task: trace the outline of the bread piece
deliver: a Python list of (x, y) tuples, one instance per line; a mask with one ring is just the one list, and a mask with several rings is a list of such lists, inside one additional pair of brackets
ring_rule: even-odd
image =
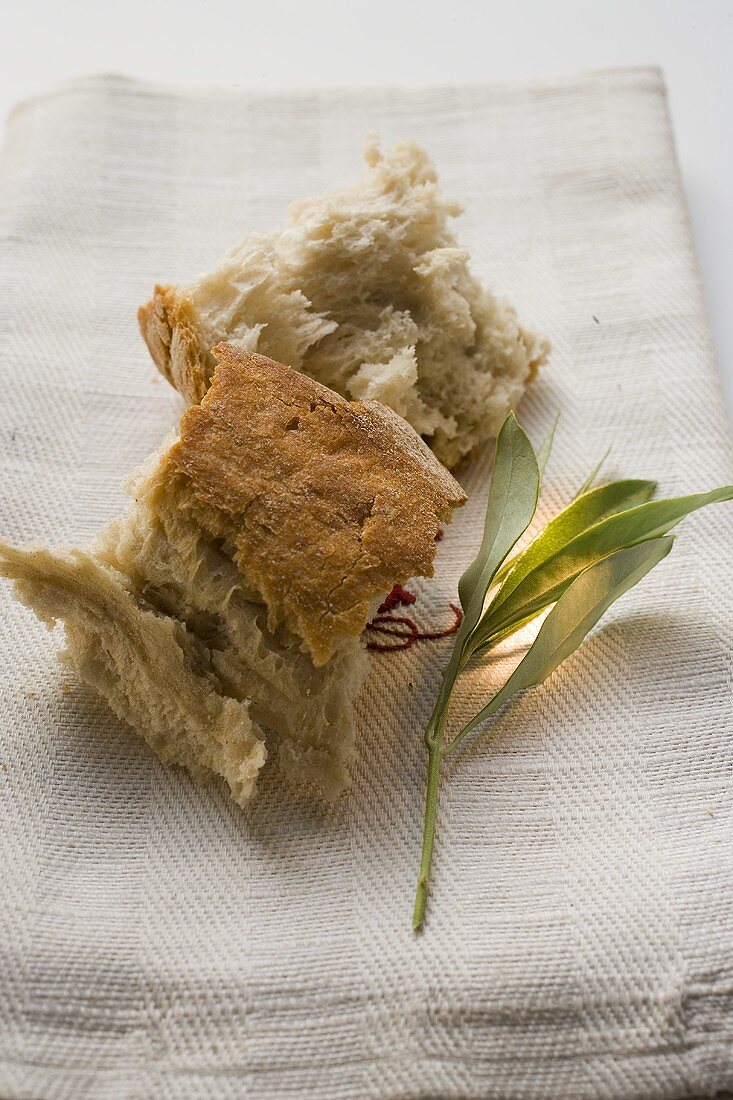
[(347, 781), (355, 734), (353, 704), (368, 671), (368, 655), (357, 637), (343, 639), (337, 654), (324, 667), (316, 668), (308, 655), (302, 652), (300, 640), (282, 628), (269, 631), (267, 608), (250, 589), (239, 570), (218, 541), (205, 532), (186, 509), (179, 511), (160, 489), (160, 468), (154, 461), (130, 483), (137, 500), (126, 515), (108, 525), (95, 542), (94, 555), (101, 564), (128, 577), (143, 602), (186, 626), (187, 632), (201, 641), (207, 652), (207, 668), (222, 694), (246, 701), (259, 735), (271, 748), (274, 740), (281, 768), (292, 781), (310, 780), (329, 798), (338, 793)]
[(467, 252), (458, 247), (447, 221), (461, 210), (439, 194), (434, 170), (423, 150), (408, 141), (381, 155), (373, 136), (366, 145), (367, 172), (356, 185), (294, 205), (283, 228), (270, 234), (246, 237), (218, 266), (187, 286), (157, 286), (153, 299), (139, 310), (140, 328), (156, 365), (190, 402), (199, 403), (208, 387), (215, 363), (211, 350), (223, 339), (282, 361), (350, 398), (379, 400), (407, 419), (447, 467), (453, 467), (495, 433), (549, 352), (548, 343), (521, 325), (513, 308), (484, 290), (469, 270)]
[(352, 405), (298, 373), (258, 356), (225, 346), (216, 350), (221, 359), (203, 407), (185, 411), (177, 440), (152, 457), (130, 483), (133, 501), (127, 513), (107, 526), (89, 551), (21, 550), (0, 542), (0, 574), (16, 581), (16, 593), (48, 626), (63, 620), (66, 634), (65, 660), (108, 701), (114, 712), (139, 732), (163, 761), (182, 764), (198, 777), (210, 771), (225, 778), (234, 799), (242, 805), (251, 795), (268, 750), (275, 746), (282, 770), (293, 780), (315, 782), (327, 798), (336, 795), (346, 782), (354, 745), (353, 703), (367, 673), (367, 655), (358, 637), (373, 603), (397, 581), (414, 572), (431, 572), (436, 527), (463, 498), (462, 491), (405, 423), (380, 406)]
[(290, 368), (228, 344), (215, 348), (219, 361), (211, 388), (201, 404), (186, 411), (181, 419), (180, 438), (160, 463), (161, 488), (177, 512), (191, 512), (199, 525), (225, 545), (250, 587), (268, 605), (270, 630), (282, 624), (302, 639), (317, 666), (331, 658), (342, 636), (362, 633), (376, 598), (415, 574), (432, 575), (436, 532), (466, 498), (461, 488), (404, 420), (377, 403), (351, 403)]
[(125, 575), (103, 567), (91, 555), (77, 550), (53, 552), (40, 548), (23, 551), (0, 541), (0, 574), (16, 580), (15, 593), (49, 628), (63, 620), (67, 644), (60, 657), (106, 700), (115, 714), (138, 731), (163, 762), (181, 764), (199, 778), (208, 770), (225, 778), (236, 801), (242, 805), (250, 797), (258, 773), (266, 758), (263, 732), (251, 720), (248, 704), (223, 692), (211, 667), (211, 652), (202, 639), (181, 620), (159, 613), (133, 589)]

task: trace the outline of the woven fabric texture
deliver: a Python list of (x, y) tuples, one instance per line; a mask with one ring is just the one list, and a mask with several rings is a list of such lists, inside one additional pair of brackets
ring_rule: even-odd
[[(587, 1100), (703, 1096), (733, 1085), (733, 870), (731, 694), (733, 506), (722, 505), (689, 519), (670, 558), (616, 606), (582, 649), (543, 687), (515, 702), (444, 776), (432, 899), (423, 936), (410, 932), (425, 766), (422, 731), (450, 644), (445, 641), (372, 657), (372, 674), (360, 705), (360, 756), (350, 791), (332, 807), (296, 800), (272, 776), (264, 777), (257, 801), (243, 814), (216, 787), (201, 788), (180, 771), (166, 769), (54, 658), (55, 640), (0, 585), (0, 849), (0, 1095), (13, 1100), (182, 1100), (228, 1098)], [(356, 178), (365, 132), (417, 139), (433, 156), (445, 192), (466, 204), (457, 231), (479, 275), (554, 341), (552, 363), (521, 405), (521, 418), (537, 442), (562, 410), (540, 515), (565, 503), (610, 443), (612, 475), (657, 477), (665, 494), (692, 491), (733, 480), (730, 438), (708, 333), (661, 75), (652, 69), (616, 71), (532, 84), (267, 95), (168, 90), (115, 78), (82, 79), (19, 107), (10, 119), (0, 165), (0, 530), (13, 541), (84, 542), (124, 501), (121, 482), (174, 425), (182, 403), (152, 367), (137, 331), (135, 311), (157, 281), (185, 281), (247, 232), (277, 225), (289, 201)], [(445, 623), (459, 576), (479, 540), (489, 463), (485, 455), (465, 477), (471, 498), (440, 546), (436, 577), (414, 585), (421, 623)], [(511, 650), (467, 678), (460, 707), (475, 707), (510, 665)]]

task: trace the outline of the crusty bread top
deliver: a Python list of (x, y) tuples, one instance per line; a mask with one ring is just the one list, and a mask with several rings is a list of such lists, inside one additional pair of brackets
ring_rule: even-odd
[(461, 488), (407, 423), (377, 402), (353, 403), (291, 368), (227, 343), (214, 349), (218, 362), (211, 386), (202, 403), (182, 414), (179, 439), (161, 459), (161, 470), (180, 507), (192, 508), (201, 527), (223, 542), (245, 579), (267, 604), (272, 630), (282, 621), (302, 639), (317, 665), (330, 658), (342, 636), (359, 634), (365, 627), (374, 599), (413, 575), (432, 575), (436, 532), (466, 498)]

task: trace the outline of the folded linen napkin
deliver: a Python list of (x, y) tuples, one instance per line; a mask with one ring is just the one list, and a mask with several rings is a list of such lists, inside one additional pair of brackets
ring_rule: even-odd
[[(612, 1098), (704, 1096), (733, 1085), (733, 921), (731, 675), (733, 632), (733, 509), (721, 506), (690, 519), (672, 556), (616, 607), (579, 653), (543, 687), (515, 702), (445, 775), (429, 922), (419, 939), (410, 931), (426, 765), (421, 736), (450, 642), (372, 656), (373, 672), (361, 704), (361, 753), (351, 791), (332, 807), (296, 802), (272, 780), (247, 812), (158, 762), (91, 694), (60, 671), (44, 629), (0, 587), (0, 816), (5, 886), (0, 897), (0, 1095), (10, 1098), (380, 1097)], [(521, 418), (537, 441), (562, 410), (542, 512), (564, 504), (609, 443), (612, 474), (657, 476), (666, 495), (732, 480), (731, 449), (672, 141), (663, 82), (656, 70), (622, 70), (538, 83), (428, 89), (266, 94), (176, 91), (113, 77), (78, 80), (19, 107), (11, 118), (0, 165), (0, 464), (0, 532), (15, 541), (83, 541), (120, 508), (122, 479), (175, 423), (180, 400), (156, 373), (137, 333), (135, 311), (157, 279), (184, 280), (213, 261), (245, 231), (275, 226), (289, 201), (355, 178), (366, 131), (423, 142), (437, 164), (444, 191), (466, 204), (460, 230), (478, 274), (553, 338), (553, 363), (522, 404)], [(465, 477), (472, 498), (441, 544), (436, 578), (416, 585), (422, 622), (442, 623), (458, 577), (479, 541), (488, 468), (485, 457)], [(466, 708), (497, 682), (500, 661), (471, 678)]]

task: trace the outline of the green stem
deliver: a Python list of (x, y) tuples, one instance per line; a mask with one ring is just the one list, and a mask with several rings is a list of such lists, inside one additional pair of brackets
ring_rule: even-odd
[(443, 740), (449, 701), (458, 675), (472, 655), (463, 651), (463, 639), (459, 633), (450, 661), (443, 674), (443, 680), (425, 731), (424, 741), (428, 750), (428, 768), (421, 858), (412, 921), (413, 931), (418, 932), (423, 925), (430, 884), (430, 877), (436, 828), (441, 764), (444, 756)]
[(428, 768), (422, 850), (412, 922), (413, 931), (417, 932), (421, 929), (424, 919), (429, 887), (437, 817), (442, 750), (439, 743), (434, 742), (428, 746)]
[(464, 650), (463, 639), (459, 634), (448, 665), (444, 671), (442, 683), (426, 729), (424, 740), (428, 750), (428, 768), (421, 858), (412, 921), (413, 932), (418, 932), (423, 926), (429, 890), (437, 817), (441, 763), (445, 755), (457, 747), (457, 741), (463, 739), (469, 731), (462, 731), (445, 750), (443, 742), (449, 702), (457, 677), (471, 658), (472, 652)]

